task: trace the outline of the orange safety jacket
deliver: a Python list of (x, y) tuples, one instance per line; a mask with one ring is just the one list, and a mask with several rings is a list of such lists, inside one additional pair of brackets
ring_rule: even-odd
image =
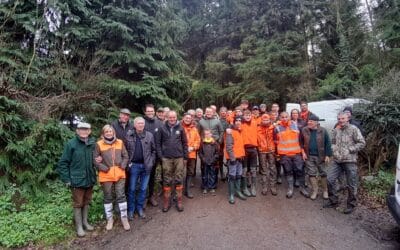
[(107, 172), (99, 171), (99, 182), (115, 182), (121, 179), (126, 178), (125, 171), (128, 161), (128, 154), (126, 150), (122, 140), (117, 139), (111, 144), (105, 143), (103, 139), (97, 142), (94, 157), (101, 156), (103, 161), (100, 163), (96, 163), (97, 166), (101, 164), (107, 166), (110, 170)]
[(188, 143), (188, 147), (193, 147), (194, 149), (194, 150), (188, 153), (188, 158), (191, 159), (195, 159), (196, 157), (196, 153), (200, 146), (201, 139), (197, 129), (193, 124), (187, 125), (183, 122), (181, 124), (184, 129), (187, 139)]
[(289, 121), (288, 127), (286, 127), (280, 124), (275, 127), (275, 133), (277, 145), (277, 151), (278, 155), (287, 155), (289, 156), (298, 154), (302, 152), (301, 149), (299, 139), (299, 135), (300, 133), (298, 129), (296, 124)]
[(229, 124), (233, 124), (235, 115), (235, 112), (233, 112), (229, 115), (227, 115), (226, 120)]
[(241, 127), (242, 131), (243, 141), (244, 145), (248, 147), (248, 146), (257, 147), (258, 143), (257, 142), (257, 124), (256, 120), (252, 119), (251, 120), (250, 122), (243, 121)]
[[(230, 134), (225, 134), (225, 139), (224, 137), (225, 144), (224, 151), (225, 157), (228, 161), (230, 158), (231, 153), (233, 153), (233, 156), (237, 159), (243, 158), (245, 155), (244, 145), (243, 142), (242, 133), (240, 130), (236, 129), (232, 129), (232, 133)], [(229, 151), (233, 150), (232, 151), (232, 152)]]
[(257, 136), (258, 146), (259, 152), (264, 153), (268, 153), (275, 152), (275, 144), (273, 136), (274, 130), (274, 126), (272, 125), (267, 126), (259, 125), (258, 127)]
[(256, 125), (260, 125), (261, 123), (261, 116), (255, 117), (257, 116), (252, 115), (252, 120), (256, 121)]

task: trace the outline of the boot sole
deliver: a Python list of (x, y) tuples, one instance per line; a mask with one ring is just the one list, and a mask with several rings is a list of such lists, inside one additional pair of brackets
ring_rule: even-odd
[(247, 198), (243, 196), (235, 195), (241, 200), (247, 200)]
[(93, 226), (87, 227), (88, 226), (83, 226), (84, 230), (89, 231), (89, 232), (94, 231), (94, 227)]
[(77, 232), (77, 236), (80, 237), (85, 237), (87, 235), (85, 233), (81, 234), (78, 234)]

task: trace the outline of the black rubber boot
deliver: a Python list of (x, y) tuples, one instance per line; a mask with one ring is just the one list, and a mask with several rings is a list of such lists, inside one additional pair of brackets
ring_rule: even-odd
[(291, 197), (292, 199), (293, 193), (294, 183), (294, 179), (292, 175), (285, 177), (287, 178), (288, 186), (288, 191), (286, 195), (286, 197), (290, 199)]
[(192, 177), (191, 176), (187, 176), (186, 178), (185, 189), (185, 195), (190, 199), (194, 198), (193, 194), (192, 194), (190, 185), (192, 181)]

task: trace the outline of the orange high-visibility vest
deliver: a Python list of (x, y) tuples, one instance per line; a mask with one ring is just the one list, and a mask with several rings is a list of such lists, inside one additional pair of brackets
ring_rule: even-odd
[(276, 126), (276, 135), (278, 140), (277, 143), (277, 151), (278, 155), (295, 155), (301, 153), (301, 149), (299, 141), (299, 131), (297, 128), (296, 124), (289, 122), (289, 126), (285, 127), (281, 125)]
[(121, 154), (123, 148), (123, 144), (122, 140), (117, 140), (112, 144), (107, 144), (103, 142), (103, 140), (98, 141), (97, 143), (101, 152), (102, 157), (110, 157), (110, 158), (112, 162), (112, 166), (110, 166), (110, 170), (106, 173), (101, 171), (100, 170), (98, 176), (99, 178), (99, 182), (115, 182), (121, 179), (125, 179), (126, 177), (125, 170), (116, 165), (115, 161), (116, 155), (117, 154)]
[[(235, 129), (232, 129), (232, 133), (231, 134), (233, 138), (233, 152), (235, 157), (237, 158), (241, 158), (245, 156), (245, 152), (244, 147), (242, 135), (240, 131)], [(229, 160), (229, 155), (226, 148), (227, 145), (225, 144), (224, 152), (225, 154), (226, 159)], [(226, 140), (226, 136), (225, 136), (224, 140), (225, 142)]]

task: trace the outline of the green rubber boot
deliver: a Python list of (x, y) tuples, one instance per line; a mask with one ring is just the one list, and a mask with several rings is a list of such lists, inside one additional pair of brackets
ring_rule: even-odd
[(239, 199), (243, 200), (247, 200), (246, 199), (245, 195), (241, 192), (241, 177), (237, 177), (235, 181), (235, 187), (236, 195), (237, 195)]
[(233, 180), (229, 178), (228, 182), (229, 198), (229, 202), (230, 204), (234, 204), (235, 202), (234, 196), (235, 192), (235, 180)]
[(243, 194), (248, 197), (251, 197), (251, 194), (249, 190), (248, 191), (247, 183), (248, 185), (247, 180), (247, 179), (243, 177), (242, 178), (242, 188), (243, 186), (242, 190)]
[(82, 216), (82, 208), (74, 208), (73, 213), (74, 211), (74, 219), (76, 228), (77, 236), (80, 237), (84, 237), (86, 234), (84, 230), (83, 231)]

